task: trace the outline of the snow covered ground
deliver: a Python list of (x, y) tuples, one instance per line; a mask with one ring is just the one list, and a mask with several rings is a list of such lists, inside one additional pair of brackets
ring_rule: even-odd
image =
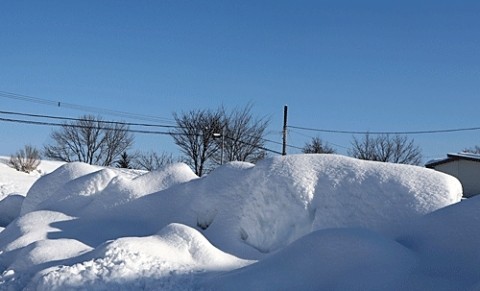
[(60, 166), (64, 164), (63, 162), (49, 161), (42, 161), (37, 171), (35, 171), (29, 174), (17, 171), (8, 166), (9, 158), (10, 157), (0, 156), (0, 201), (8, 195), (16, 194), (23, 196), (27, 195), (27, 192), (34, 182), (42, 175), (52, 172)]
[(0, 208), (11, 197), (17, 197), (17, 212), (0, 211), (0, 221), (10, 222), (0, 234), (0, 290), (307, 290), (480, 290), (480, 232), (478, 228), (480, 197), (461, 201), (461, 184), (453, 177), (420, 167), (363, 161), (336, 155), (293, 155), (266, 159), (256, 165), (236, 162), (222, 166), (207, 176), (199, 178), (184, 164), (174, 164), (153, 173), (92, 166), (80, 163), (69, 163), (46, 175), (41, 175), (23, 200), (23, 193), (12, 177), (21, 174), (0, 164), (0, 185), (4, 198), (0, 203)]
[(8, 166), (9, 158), (10, 157), (0, 156), (0, 228), (3, 228), (19, 215), (20, 209), (27, 192), (39, 177), (53, 171), (63, 164), (62, 162), (46, 161), (42, 161), (37, 171), (27, 174), (23, 172), (17, 171)]

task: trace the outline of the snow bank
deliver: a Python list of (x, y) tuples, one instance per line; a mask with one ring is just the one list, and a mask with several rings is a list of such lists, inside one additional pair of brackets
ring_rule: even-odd
[(319, 229), (339, 227), (362, 227), (375, 230), (383, 230), (397, 227), (406, 221), (459, 201), (462, 195), (461, 184), (453, 177), (420, 167), (364, 161), (335, 155), (293, 155), (268, 159), (253, 166), (243, 167), (228, 165), (215, 171), (200, 181), (195, 189), (200, 193), (193, 198), (192, 208), (197, 214), (197, 220), (203, 228), (209, 228), (204, 232), (215, 244), (225, 246), (229, 252), (242, 255), (242, 250), (238, 245), (238, 241), (242, 241), (260, 251), (266, 253), (278, 250), (304, 235)]
[(434, 212), (408, 224), (391, 237), (364, 229), (341, 228), (316, 231), (296, 241), (282, 250), (256, 263), (240, 269), (201, 279), (200, 287), (209, 290), (426, 290), (480, 290), (480, 270), (477, 265), (480, 260), (480, 232), (477, 227), (480, 220), (480, 197), (476, 197)]
[[(1, 250), (5, 253), (18, 250), (29, 245), (37, 241), (48, 239), (51, 234), (60, 231), (58, 228), (53, 227), (53, 224), (74, 219), (74, 218), (59, 212), (49, 211), (36, 211), (20, 217), (12, 222), (0, 235), (0, 242)], [(1, 265), (5, 265), (5, 256), (2, 256), (0, 261)]]
[(185, 290), (186, 286), (193, 285), (194, 279), (199, 273), (207, 271), (226, 271), (242, 267), (250, 263), (225, 253), (212, 246), (198, 231), (183, 225), (171, 224), (155, 235), (146, 237), (127, 237), (108, 242), (96, 249), (88, 256), (93, 258), (70, 266), (60, 266), (48, 269), (38, 274), (31, 284), (37, 290), (94, 290), (132, 290), (136, 289), (165, 290)]
[(122, 229), (113, 228), (98, 237), (97, 243), (120, 236), (139, 235), (151, 235), (172, 222), (179, 222), (202, 230), (209, 240), (226, 251), (245, 258), (261, 258), (262, 254), (279, 250), (299, 238), (315, 230), (338, 227), (362, 227), (374, 230), (382, 230), (394, 228), (406, 221), (459, 201), (461, 197), (461, 184), (454, 178), (432, 170), (413, 166), (363, 161), (342, 156), (330, 155), (294, 155), (267, 159), (255, 165), (244, 163), (231, 163), (217, 169), (203, 179), (198, 179), (185, 164), (176, 164), (157, 172), (143, 174), (113, 169), (104, 169), (80, 163), (67, 164), (51, 174), (43, 177), (32, 187), (22, 206), (22, 214), (41, 209), (59, 211), (69, 215), (89, 218), (78, 221), (74, 227), (84, 229), (96, 225), (110, 225), (109, 221), (115, 220), (117, 224), (130, 225)]
[(132, 178), (124, 175), (118, 175), (111, 179), (109, 185), (102, 190), (84, 211), (84, 215), (95, 215), (101, 209), (103, 210), (127, 203), (143, 196), (158, 192), (179, 184), (185, 183), (198, 178), (186, 164), (178, 163), (179, 164), (168, 165), (163, 169), (139, 175)]
[(22, 289), (32, 275), (36, 272), (42, 269), (59, 263), (58, 258), (64, 259), (69, 258), (89, 249), (85, 244), (66, 238), (51, 240), (51, 234), (60, 231), (51, 224), (74, 219), (62, 213), (50, 211), (36, 211), (20, 217), (8, 225), (0, 234), (0, 273), (4, 272), (0, 277), (0, 289), (6, 289), (2, 285), (10, 286), (11, 290), (17, 290)]
[(69, 163), (61, 167), (51, 174), (41, 177), (31, 188), (22, 206), (21, 213), (22, 215), (35, 210), (45, 209), (62, 211), (71, 215), (82, 216), (81, 212), (86, 212), (85, 215), (95, 215), (106, 209), (121, 205), (145, 195), (163, 190), (177, 184), (187, 182), (198, 177), (184, 164), (176, 164), (168, 166), (161, 171), (147, 173), (140, 171), (111, 168), (104, 168), (81, 163)]
[[(66, 164), (50, 174), (41, 177), (31, 188), (22, 205), (20, 217), (9, 224), (0, 234), (0, 288), (20, 289), (27, 286), (32, 289), (150, 289), (180, 290), (204, 288), (223, 289), (261, 286), (270, 289), (329, 289), (333, 287), (347, 290), (362, 286), (380, 289), (418, 273), (406, 286), (425, 286), (417, 282), (439, 285), (423, 273), (435, 256), (427, 256), (430, 248), (442, 250), (442, 243), (429, 243), (429, 234), (438, 239), (445, 237), (433, 231), (422, 234), (423, 226), (414, 223), (424, 215), (460, 201), (462, 189), (460, 183), (453, 177), (420, 167), (363, 161), (336, 155), (294, 155), (267, 159), (255, 165), (237, 162), (221, 166), (207, 176), (198, 179), (185, 164), (175, 164), (159, 171), (149, 173), (92, 166), (80, 163)], [(293, 276), (289, 283), (277, 277)], [(461, 277), (452, 277), (453, 286)], [(449, 269), (439, 268), (438, 274)]]
[(479, 229), (480, 219), (480, 196), (475, 196), (462, 202), (442, 209), (422, 217), (410, 225), (405, 225), (404, 231), (396, 237), (396, 240), (417, 253), (421, 260), (416, 270), (419, 278), (417, 284), (424, 284), (427, 278), (439, 286), (438, 290), (480, 290), (480, 269), (478, 265), (480, 261), (480, 233)]
[(416, 258), (413, 252), (396, 242), (369, 230), (341, 228), (317, 231), (303, 237), (281, 251), (255, 264), (205, 280), (201, 286), (208, 290), (393, 290), (392, 287), (399, 284), (398, 279), (407, 277), (410, 270), (416, 265)]

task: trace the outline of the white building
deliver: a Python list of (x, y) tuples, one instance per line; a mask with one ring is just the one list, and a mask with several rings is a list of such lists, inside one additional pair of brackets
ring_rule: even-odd
[(480, 155), (467, 153), (459, 153), (457, 154), (448, 154), (446, 159), (432, 161), (428, 162), (425, 166), (450, 175), (455, 177), (462, 183), (463, 189), (463, 197), (468, 198), (480, 193)]

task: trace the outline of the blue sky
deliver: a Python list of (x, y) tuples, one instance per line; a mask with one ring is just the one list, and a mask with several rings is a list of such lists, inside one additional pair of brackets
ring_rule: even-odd
[[(272, 120), (267, 138), (280, 142), (284, 104), (289, 104), (289, 125), (313, 128), (353, 131), (411, 131), (456, 128), (479, 127), (478, 110), (480, 103), (480, 2), (476, 1), (1, 1), (0, 9), (0, 91), (98, 108), (157, 116), (170, 120), (173, 112), (212, 108), (222, 105), (231, 108), (253, 102), (255, 116), (268, 116)], [(456, 133), (411, 136), (422, 149), (426, 160), (480, 144), (480, 130)], [(48, 142), (52, 128), (0, 122), (0, 155), (9, 155), (27, 143), (41, 147)], [(90, 112), (0, 97), (0, 110), (74, 117)], [(289, 144), (301, 147), (312, 136), (318, 136), (330, 143), (341, 153), (345, 153), (352, 139), (351, 134), (329, 134), (290, 129)], [(175, 152), (176, 148), (168, 136), (137, 135), (135, 149)], [(266, 144), (270, 149), (281, 150), (278, 144)], [(104, 115), (104, 119), (117, 120), (121, 117)]]

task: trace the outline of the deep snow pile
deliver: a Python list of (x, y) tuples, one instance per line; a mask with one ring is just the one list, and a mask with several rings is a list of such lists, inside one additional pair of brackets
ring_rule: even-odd
[(275, 254), (247, 267), (220, 274), (212, 278), (205, 278), (200, 285), (208, 290), (425, 290), (480, 290), (480, 268), (478, 267), (480, 259), (480, 232), (478, 226), (480, 219), (480, 197), (476, 197), (431, 213), (418, 219), (389, 237), (370, 230), (357, 228), (343, 228), (320, 230), (305, 236)]
[[(452, 177), (420, 167), (370, 162), (334, 155), (299, 155), (267, 159), (255, 165), (244, 163), (231, 163), (219, 168), (206, 177), (197, 178), (185, 164), (172, 165), (160, 171), (148, 173), (96, 167), (78, 163), (67, 164), (38, 180), (24, 200), (20, 217), (0, 233), (0, 266), (3, 273), (0, 287), (50, 289), (80, 288), (95, 289), (151, 289), (182, 290), (202, 287), (227, 290), (238, 289), (285, 289), (354, 288), (349, 282), (363, 282), (364, 286), (393, 286), (415, 273), (408, 286), (437, 287), (437, 283), (431, 280), (435, 275), (424, 273), (422, 262), (431, 258), (421, 253), (425, 245), (416, 246), (417, 239), (427, 241), (413, 225), (424, 215), (459, 201), (461, 197), (461, 184)], [(433, 227), (432, 235), (442, 236), (440, 227)], [(382, 275), (378, 280), (368, 274)], [(452, 286), (459, 283), (452, 276)], [(440, 273), (446, 270), (438, 267)]]
[[(98, 289), (105, 290), (120, 290), (145, 289), (159, 290), (192, 285), (195, 273), (209, 271), (221, 271), (235, 269), (251, 263), (223, 252), (212, 246), (198, 231), (180, 224), (170, 224), (155, 235), (138, 238), (120, 238), (114, 241), (106, 242), (85, 257), (84, 261), (68, 266), (57, 266), (43, 271), (37, 276), (41, 281), (37, 284), (33, 284), (36, 289), (43, 290), (73, 288), (77, 287), (86, 290)], [(176, 276), (169, 280), (164, 280), (174, 272)]]

